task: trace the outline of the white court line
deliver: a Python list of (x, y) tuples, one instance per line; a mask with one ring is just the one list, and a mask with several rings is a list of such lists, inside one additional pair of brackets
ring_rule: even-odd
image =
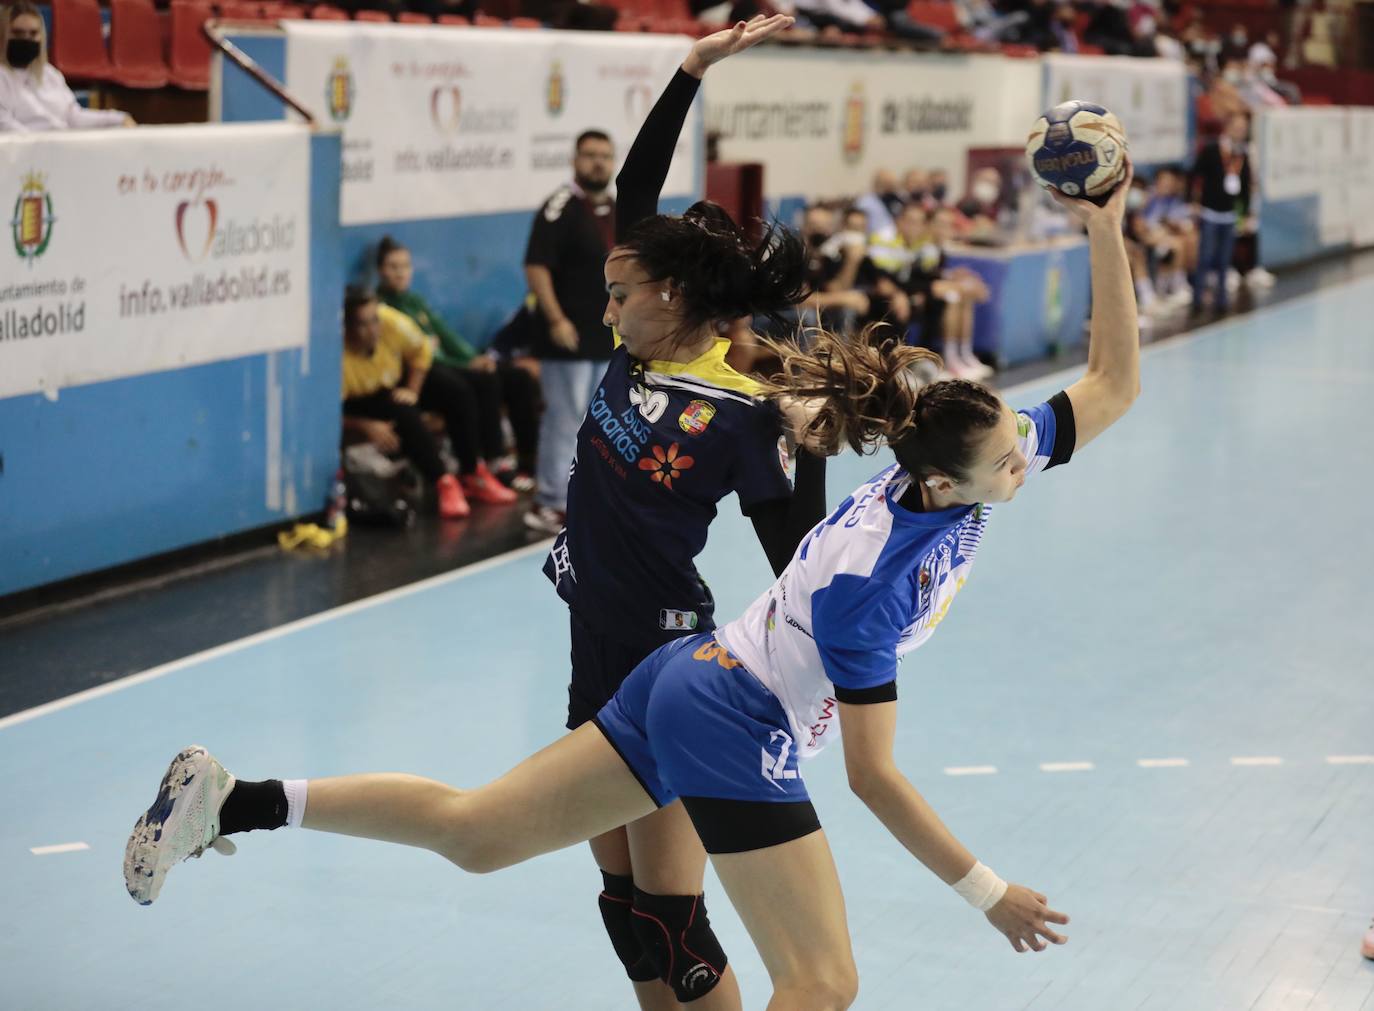
[(30, 848), (30, 852), (37, 856), (51, 855), (89, 850), (89, 845), (84, 842), (69, 843), (50, 845)]
[(1245, 756), (1241, 757), (1232, 757), (1229, 762), (1234, 766), (1277, 766), (1283, 764), (1283, 758), (1275, 756)]
[(1137, 760), (1137, 765), (1142, 768), (1170, 768), (1185, 767), (1190, 765), (1190, 761), (1185, 758), (1159, 758), (1155, 759), (1141, 759)]
[(1326, 762), (1335, 765), (1374, 764), (1374, 755), (1369, 755), (1334, 755), (1326, 757)]
[(526, 556), (547, 551), (550, 538), (483, 561), (368, 597), (190, 655), (149, 669), (0, 719), (0, 730), (162, 677), (185, 668), (342, 617), (394, 600), (480, 573)]
[(1095, 769), (1095, 763), (1084, 761), (1076, 762), (1058, 762), (1040, 763), (1040, 771), (1051, 773), (1062, 772), (1091, 771)]
[[(487, 570), (547, 548), (548, 539), (468, 566), (375, 595), (185, 657), (0, 719), (0, 731), (42, 716), (158, 678), (190, 666), (212, 659), (404, 596)], [(1194, 342), (1214, 331), (1252, 321), (1267, 314), (1317, 299), (1345, 288), (1370, 283), (1371, 277), (1357, 277), (1242, 315), (1232, 316), (1142, 346), (1141, 358)], [(998, 390), (1003, 397), (1013, 397), (1022, 392), (1080, 376), (1086, 365), (1081, 363)]]
[(970, 766), (948, 767), (944, 768), (944, 773), (951, 776), (988, 775), (996, 774), (998, 771), (997, 767), (992, 765), (980, 765), (978, 766)]

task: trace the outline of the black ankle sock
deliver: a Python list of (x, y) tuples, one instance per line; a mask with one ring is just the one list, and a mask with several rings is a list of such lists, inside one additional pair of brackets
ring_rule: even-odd
[(235, 785), (220, 810), (220, 834), (224, 835), (261, 829), (272, 830), (286, 825), (288, 806), (282, 781), (245, 782), (240, 780)]

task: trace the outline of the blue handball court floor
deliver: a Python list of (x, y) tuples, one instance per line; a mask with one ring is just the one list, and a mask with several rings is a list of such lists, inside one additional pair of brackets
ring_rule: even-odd
[[(1364, 279), (1152, 346), (1143, 357), (1143, 395), (1129, 416), (1068, 466), (1038, 478), (994, 517), (973, 578), (932, 643), (907, 659), (902, 672), (899, 762), (957, 834), (1002, 876), (1036, 887), (1073, 918), (1068, 946), (1023, 956), (911, 858), (846, 790), (840, 753), (829, 751), (806, 770), (847, 894), (865, 1011), (1276, 1011), (1281, 1008), (1374, 1011), (1374, 967), (1357, 950), (1374, 908), (1374, 457), (1374, 282)], [(496, 775), (561, 731), (567, 671), (566, 615), (541, 576), (538, 545), (184, 659), (0, 722), (0, 1008), (10, 1011), (317, 1009), (631, 1009), (631, 994), (604, 938), (595, 902), (600, 880), (580, 847), (493, 876), (469, 877), (428, 853), (299, 831), (240, 836), (237, 857), (214, 856), (174, 869), (157, 904), (141, 909), (125, 895), (119, 871), (125, 837), (177, 748), (202, 742), (246, 779), (398, 769), (471, 786)], [(765, 562), (747, 525), (727, 503), (701, 564), (728, 619), (769, 583)], [(767, 1001), (768, 980), (717, 883), (707, 879), (713, 919), (753, 1009)], [(830, 470), (832, 504), (885, 461), (848, 456)], [(1074, 377), (1060, 374), (1008, 392), (1014, 406), (1042, 400)]]

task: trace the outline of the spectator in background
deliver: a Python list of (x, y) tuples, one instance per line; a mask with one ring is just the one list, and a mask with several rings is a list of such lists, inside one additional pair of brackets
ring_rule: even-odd
[(854, 207), (866, 215), (870, 234), (892, 229), (895, 225), (895, 219), (905, 205), (905, 200), (895, 173), (887, 169), (879, 169), (874, 174), (872, 192), (861, 196), (854, 202)]
[(9, 8), (4, 50), (5, 62), (0, 68), (0, 132), (37, 132), (69, 129), (135, 126), (132, 117), (117, 110), (91, 110), (80, 106), (61, 73), (48, 62), (45, 26), (38, 8), (29, 2), (19, 2)]
[(1079, 53), (1081, 46), (1081, 42), (1078, 35), (1077, 25), (1078, 13), (1070, 3), (1059, 3), (1054, 8), (1050, 22), (1047, 43), (1042, 49), (1070, 54)]
[(1203, 11), (1200, 7), (1192, 7), (1188, 13), (1186, 23), (1180, 32), (1180, 39), (1191, 57), (1198, 61), (1200, 72), (1205, 75), (1218, 73), (1220, 69), (1219, 62), (1221, 44), (1219, 39), (1206, 24)]
[(516, 496), (495, 477), (488, 465), (497, 465), (506, 454), (501, 412), (505, 407), (515, 438), (517, 459), (510, 478), (515, 490), (532, 491), (538, 433), (539, 387), (529, 372), (512, 365), (500, 363), (490, 354), (479, 354), (412, 288), (413, 262), (409, 249), (387, 235), (378, 246), (377, 261), (380, 282), (378, 294), (382, 303), (406, 314), (433, 341), (435, 361), (452, 371), (453, 382), (467, 387), (465, 397), (475, 405), (480, 454), (472, 471), (465, 471), (461, 480), (468, 498), (491, 504), (509, 504)]
[(1144, 222), (1143, 210), (1148, 200), (1148, 188), (1143, 179), (1137, 175), (1132, 181), (1126, 200), (1126, 209), (1122, 223), (1123, 235), (1137, 300), (1139, 321), (1142, 329), (1150, 328), (1158, 303), (1150, 267), (1150, 250), (1147, 227)]
[(807, 210), (804, 220), (803, 234), (808, 256), (806, 281), (813, 295), (798, 309), (798, 322), (804, 326), (820, 326), (839, 334), (852, 335), (869, 312), (870, 304), (867, 294), (857, 286), (867, 247), (866, 220), (856, 229), (835, 230), (835, 212), (823, 206), (814, 205)]
[(1011, 42), (1019, 38), (1021, 29), (1031, 17), (1026, 10), (1008, 10), (1004, 13), (990, 0), (955, 0), (956, 16), (963, 30), (981, 41), (992, 43)]
[(904, 177), (902, 187), (907, 205), (913, 203), (925, 206), (929, 196), (929, 175), (925, 170), (918, 168), (909, 168)]
[(1222, 41), (1220, 59), (1223, 64), (1233, 61), (1244, 61), (1247, 57), (1249, 46), (1248, 31), (1242, 23), (1235, 23), (1229, 35)]
[(1238, 219), (1244, 219), (1249, 211), (1252, 183), (1250, 162), (1247, 150), (1249, 118), (1241, 113), (1230, 116), (1222, 135), (1202, 148), (1192, 168), (1189, 179), (1189, 192), (1199, 203), (1199, 247), (1197, 269), (1193, 281), (1192, 309), (1196, 314), (1201, 312), (1210, 276), (1215, 275), (1217, 282), (1214, 305), (1218, 312), (1226, 312), (1228, 308), (1227, 272), (1231, 263)]
[(945, 34), (941, 29), (918, 22), (908, 12), (908, 0), (868, 0), (872, 5), (878, 9), (888, 32), (909, 42), (916, 43), (918, 47), (938, 47), (944, 39)]
[(943, 168), (930, 169), (929, 176), (929, 195), (933, 206), (942, 206), (946, 204), (948, 197), (948, 174)]
[(1248, 111), (1253, 111), (1261, 107), (1281, 107), (1288, 104), (1282, 96), (1259, 77), (1252, 66), (1245, 57), (1228, 60), (1224, 65), (1222, 78), (1234, 89)]
[(1251, 45), (1247, 55), (1247, 63), (1250, 76), (1275, 92), (1290, 104), (1301, 104), (1301, 89), (1291, 82), (1280, 80), (1276, 73), (1278, 58), (1275, 48), (1280, 44), (1278, 32), (1270, 31), (1264, 39)]
[(1170, 302), (1187, 304), (1191, 299), (1192, 291), (1187, 278), (1196, 265), (1198, 238), (1193, 219), (1193, 212), (1184, 195), (1185, 181), (1181, 171), (1174, 167), (1164, 167), (1157, 172), (1152, 187), (1139, 211), (1142, 238), (1149, 256), (1150, 275), (1155, 293)]
[(986, 238), (996, 233), (1001, 212), (1002, 177), (997, 168), (985, 167), (976, 171), (971, 177), (968, 194), (958, 205), (957, 209), (969, 222), (968, 236), (975, 238)]
[(1110, 2), (1098, 2), (1090, 6), (1088, 19), (1083, 32), (1083, 42), (1100, 48), (1108, 55), (1135, 55), (1137, 46), (1128, 9), (1129, 5)]
[[(938, 266), (931, 271), (931, 295), (936, 302), (945, 304), (941, 325), (942, 353), (946, 371), (955, 376), (977, 380), (987, 379), (995, 370), (979, 360), (973, 351), (975, 307), (990, 300), (990, 293), (986, 284), (978, 274), (967, 267), (948, 267), (946, 248), (958, 234), (958, 214), (952, 207), (934, 210), (928, 217), (930, 232), (927, 242), (934, 245), (938, 251)], [(929, 254), (922, 261), (928, 262)]]
[(883, 19), (874, 8), (869, 6), (861, 0), (793, 0), (796, 15), (815, 27), (823, 30), (828, 29), (838, 32), (881, 32), (885, 26)]
[(544, 325), (536, 344), (545, 408), (540, 427), (535, 503), (525, 517), (526, 526), (543, 533), (556, 534), (562, 529), (566, 512), (567, 484), (579, 428), (613, 350), (612, 332), (602, 319), (606, 302), (603, 266), (615, 239), (614, 203), (608, 191), (614, 175), (614, 147), (607, 133), (588, 129), (576, 139), (572, 164), (574, 180), (555, 191), (535, 216), (525, 255), (525, 277), (537, 303), (536, 319)]
[(344, 352), (342, 366), (343, 424), (345, 437), (369, 441), (384, 454), (403, 453), (435, 489), (441, 518), (456, 519), (468, 516), (471, 510), (457, 478), (445, 468), (436, 441), (421, 418), (421, 410), (432, 410), (443, 416), (451, 440), (457, 445), (466, 437), (463, 429), (469, 419), (463, 408), (463, 395), (442, 372), (431, 371), (433, 350), (422, 331), (402, 312), (380, 304), (372, 291), (350, 286), (344, 298)]

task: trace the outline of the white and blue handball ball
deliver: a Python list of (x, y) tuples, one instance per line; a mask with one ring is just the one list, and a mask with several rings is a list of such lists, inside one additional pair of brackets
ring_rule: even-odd
[(1056, 106), (1044, 113), (1035, 123), (1027, 139), (1026, 152), (1032, 174), (1041, 186), (1057, 189), (1068, 196), (1087, 198), (1102, 204), (1125, 176), (1128, 145), (1123, 127), (1115, 115), (1102, 106), (1079, 100), (1070, 100)]

